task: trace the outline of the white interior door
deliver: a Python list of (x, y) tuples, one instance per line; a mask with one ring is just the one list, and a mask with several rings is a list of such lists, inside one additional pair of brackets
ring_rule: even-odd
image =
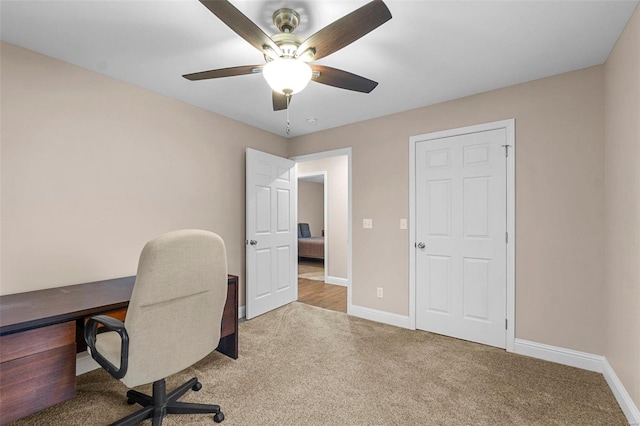
[(507, 240), (506, 159), (503, 145), (507, 145), (507, 131), (503, 128), (416, 142), (415, 152), (415, 225), (416, 328), (502, 348), (506, 345)]
[(297, 234), (296, 227), (297, 183), (295, 173), (295, 162), (290, 160), (247, 148), (246, 160), (246, 319), (252, 318), (296, 300), (298, 296), (297, 281)]

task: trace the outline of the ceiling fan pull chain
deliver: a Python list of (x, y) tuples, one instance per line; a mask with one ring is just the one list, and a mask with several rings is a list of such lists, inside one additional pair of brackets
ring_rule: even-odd
[(286, 94), (286, 116), (287, 114), (286, 121), (287, 119), (286, 134), (289, 135), (290, 133), (290, 128), (289, 109), (290, 99), (291, 95), (290, 94)]

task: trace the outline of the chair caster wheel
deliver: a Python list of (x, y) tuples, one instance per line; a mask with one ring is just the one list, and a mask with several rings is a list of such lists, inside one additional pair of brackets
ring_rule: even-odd
[(225, 418), (223, 412), (219, 412), (214, 415), (214, 422), (217, 423), (221, 423)]
[(135, 403), (135, 401), (133, 399), (129, 398), (127, 400), (127, 404), (130, 405), (136, 404)]
[(198, 391), (201, 390), (202, 386), (203, 385), (199, 382), (197, 382), (192, 386), (192, 390), (194, 391)]

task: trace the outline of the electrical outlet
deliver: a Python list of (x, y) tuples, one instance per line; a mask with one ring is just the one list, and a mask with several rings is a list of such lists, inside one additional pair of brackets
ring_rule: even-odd
[(363, 228), (365, 228), (369, 229), (373, 227), (372, 223), (372, 219), (363, 219)]
[(383, 288), (381, 287), (377, 287), (377, 297), (379, 298), (383, 298)]
[(407, 219), (403, 218), (401, 219), (400, 220), (400, 229), (406, 230), (407, 228)]

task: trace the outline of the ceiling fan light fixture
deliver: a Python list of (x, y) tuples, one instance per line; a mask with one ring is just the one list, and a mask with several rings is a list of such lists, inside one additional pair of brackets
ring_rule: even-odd
[(272, 89), (278, 93), (291, 95), (302, 91), (308, 84), (312, 77), (312, 71), (309, 65), (303, 61), (290, 58), (279, 58), (268, 63), (264, 66), (263, 71), (264, 78)]

